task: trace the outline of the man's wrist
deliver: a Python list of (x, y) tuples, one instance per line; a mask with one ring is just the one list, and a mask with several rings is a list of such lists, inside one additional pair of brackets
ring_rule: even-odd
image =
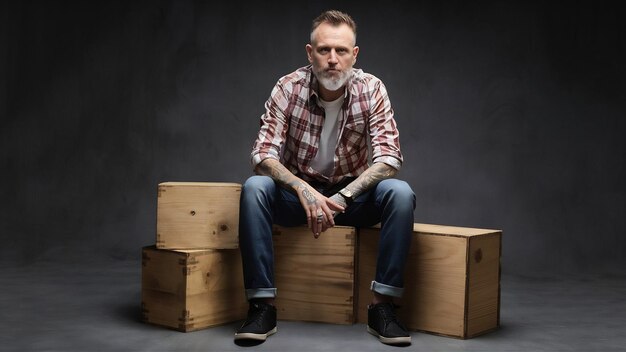
[(306, 188), (306, 186), (303, 181), (297, 180), (290, 182), (287, 185), (292, 189), (294, 193), (298, 193)]
[(349, 189), (345, 188), (344, 188), (340, 190), (339, 190), (337, 194), (338, 194), (344, 199), (346, 204), (349, 205), (354, 201), (354, 194)]
[(346, 201), (343, 196), (342, 197), (339, 193), (335, 193), (337, 194), (332, 195), (329, 199), (345, 208), (348, 205)]

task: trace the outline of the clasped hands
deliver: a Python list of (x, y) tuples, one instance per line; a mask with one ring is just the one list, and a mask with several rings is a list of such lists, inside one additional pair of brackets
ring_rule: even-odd
[(311, 230), (315, 238), (319, 237), (321, 233), (325, 231), (329, 228), (335, 226), (334, 218), (338, 212), (344, 212), (347, 205), (345, 200), (340, 194), (335, 194), (330, 197), (326, 197), (311, 187), (302, 187), (297, 193), (306, 214), (307, 220), (307, 225)]

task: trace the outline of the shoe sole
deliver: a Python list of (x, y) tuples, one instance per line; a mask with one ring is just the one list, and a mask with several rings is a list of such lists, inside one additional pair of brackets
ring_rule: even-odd
[(377, 337), (382, 343), (391, 345), (406, 344), (411, 344), (411, 338), (410, 336), (402, 337), (385, 337), (381, 335), (376, 331), (368, 326), (367, 327), (367, 331), (371, 334)]
[(270, 336), (276, 333), (277, 331), (277, 327), (274, 327), (273, 329), (264, 334), (246, 333), (236, 333), (234, 339), (237, 340), (251, 340), (264, 341)]

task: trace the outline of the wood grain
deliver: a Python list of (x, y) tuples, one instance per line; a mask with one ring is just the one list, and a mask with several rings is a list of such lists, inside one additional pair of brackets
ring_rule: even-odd
[[(409, 329), (453, 337), (466, 338), (477, 335), (496, 328), (499, 304), (499, 276), (499, 261), (500, 231), (424, 224), (415, 224), (413, 238), (405, 271), (405, 292), (403, 297), (394, 301), (402, 307), (398, 311), (399, 318)], [(379, 232), (378, 228), (360, 229), (358, 239), (358, 271), (357, 283), (358, 287), (357, 322), (367, 324), (367, 306), (371, 300), (372, 294), (369, 287), (375, 276)], [(480, 248), (480, 255), (476, 254)]]
[(142, 273), (142, 299), (143, 321), (168, 327), (181, 331), (191, 331), (244, 319), (246, 314), (248, 305), (244, 293), (239, 250), (197, 250), (193, 251), (175, 250), (160, 250), (152, 246), (143, 248)]
[(500, 254), (501, 233), (475, 237), (470, 240), (469, 257), (469, 278), (467, 324), (467, 337), (472, 337), (483, 333), (498, 326), (499, 322), (500, 282)]
[(274, 226), (275, 280), (278, 291), (276, 303), (279, 319), (284, 320), (307, 321), (340, 324), (352, 324), (354, 320), (354, 268), (355, 232), (354, 228), (338, 226), (325, 231), (318, 239), (314, 238), (310, 230), (305, 227), (289, 228)]
[(158, 191), (157, 220), (157, 237), (156, 242), (157, 248), (164, 249), (227, 249), (238, 248), (239, 201), (241, 190), (241, 185), (232, 183), (167, 182), (159, 184)]

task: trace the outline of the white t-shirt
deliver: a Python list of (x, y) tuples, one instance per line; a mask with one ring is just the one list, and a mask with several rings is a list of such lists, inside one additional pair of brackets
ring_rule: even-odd
[(318, 152), (311, 163), (311, 167), (323, 175), (330, 176), (333, 170), (334, 164), (334, 157), (338, 139), (339, 128), (338, 124), (341, 107), (344, 101), (344, 97), (343, 95), (336, 100), (329, 102), (319, 99), (320, 105), (325, 109), (325, 118), (321, 133)]

